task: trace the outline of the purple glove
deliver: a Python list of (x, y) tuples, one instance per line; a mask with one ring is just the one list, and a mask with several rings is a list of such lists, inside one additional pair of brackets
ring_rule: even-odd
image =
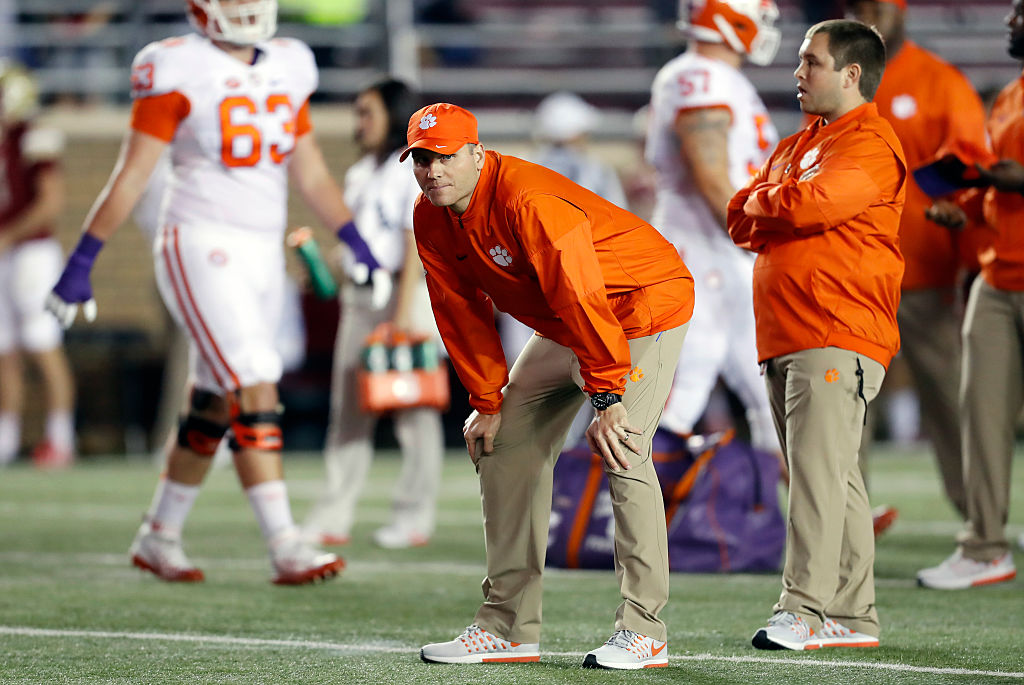
[(373, 255), (369, 247), (362, 237), (353, 221), (349, 221), (336, 231), (338, 238), (348, 246), (355, 258), (356, 264), (359, 268), (354, 270), (354, 273), (350, 274), (355, 282), (362, 284), (367, 282), (372, 272), (381, 268), (379, 263)]
[(96, 315), (96, 306), (93, 296), (89, 277), (92, 265), (104, 242), (85, 232), (77, 245), (70, 255), (59, 280), (48, 297), (46, 306), (58, 319), (64, 328), (68, 328), (73, 322), (77, 313), (79, 303), (83, 303), (83, 314), (88, 321), (94, 320)]

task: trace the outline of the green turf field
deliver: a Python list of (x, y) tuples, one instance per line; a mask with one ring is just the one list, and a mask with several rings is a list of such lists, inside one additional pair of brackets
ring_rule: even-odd
[[(879, 540), (876, 569), (879, 611), (885, 628), (880, 649), (807, 653), (754, 651), (748, 638), (766, 619), (780, 588), (777, 575), (673, 575), (672, 600), (663, 615), (669, 627), (670, 668), (635, 673), (580, 670), (583, 654), (609, 637), (618, 594), (613, 572), (548, 572), (545, 587), (545, 619), (541, 663), (499, 666), (439, 666), (420, 663), (417, 650), (421, 643), (451, 639), (470, 622), (479, 602), (483, 565), (482, 536), (475, 474), (461, 453), (448, 455), (438, 533), (427, 548), (384, 552), (369, 542), (372, 529), (386, 521), (390, 487), (399, 465), (393, 454), (382, 454), (374, 465), (353, 543), (342, 549), (349, 569), (329, 584), (297, 588), (273, 587), (258, 530), (230, 469), (213, 471), (186, 529), (186, 549), (207, 575), (200, 585), (169, 585), (130, 567), (126, 551), (157, 476), (148, 458), (89, 460), (64, 473), (39, 473), (21, 464), (0, 472), (0, 683), (604, 683), (617, 682), (742, 683), (1024, 683), (1024, 578), (994, 587), (951, 593), (917, 589), (913, 573), (951, 553), (956, 519), (941, 497), (932, 461), (924, 453), (878, 450), (872, 461), (872, 498), (901, 508), (900, 521)], [(317, 493), (322, 464), (314, 455), (289, 456), (286, 467), (296, 515), (303, 516)], [(1014, 536), (1024, 528), (1024, 457), (1017, 456), (1014, 485), (1015, 505), (1009, 529)]]

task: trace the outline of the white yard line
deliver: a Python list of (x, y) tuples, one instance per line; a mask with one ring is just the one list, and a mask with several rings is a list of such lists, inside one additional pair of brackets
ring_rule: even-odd
[[(0, 635), (46, 638), (76, 638), (126, 640), (142, 640), (197, 643), (206, 646), (213, 644), (233, 646), (280, 648), (365, 653), (416, 654), (418, 647), (376, 643), (337, 643), (314, 641), (261, 639), (213, 635), (46, 629), (0, 625)], [(867, 669), (924, 674), (1024, 679), (1024, 672), (993, 671), (955, 668), (926, 667), (890, 663), (822, 660), (809, 657), (805, 658), (728, 656), (705, 654), (670, 656), (671, 662), (703, 662), (781, 664), (815, 668)], [(581, 658), (584, 652), (541, 652), (545, 656)]]

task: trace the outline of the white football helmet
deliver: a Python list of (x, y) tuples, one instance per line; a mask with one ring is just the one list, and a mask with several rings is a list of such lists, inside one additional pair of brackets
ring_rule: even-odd
[(37, 85), (34, 78), (19, 64), (7, 59), (0, 59), (0, 125), (9, 125), (29, 119), (37, 113), (39, 105)]
[(680, 0), (680, 27), (696, 40), (715, 43), (725, 43), (738, 53), (745, 55), (751, 63), (764, 66), (771, 63), (777, 53), (781, 39), (781, 33), (774, 25), (780, 15), (775, 0)]
[(277, 0), (187, 0), (186, 9), (189, 20), (196, 29), (213, 40), (238, 45), (252, 45), (269, 39), (275, 34), (277, 26)]

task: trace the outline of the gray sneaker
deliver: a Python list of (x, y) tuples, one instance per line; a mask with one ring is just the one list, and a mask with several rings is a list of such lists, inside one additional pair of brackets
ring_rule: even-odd
[(467, 627), (460, 636), (449, 642), (427, 644), (421, 648), (420, 657), (425, 663), (448, 663), (461, 664), (533, 662), (539, 661), (539, 643), (518, 643), (505, 640), (474, 624)]
[(772, 650), (788, 649), (799, 651), (820, 648), (818, 637), (803, 618), (792, 612), (780, 612), (775, 613), (768, 621), (768, 625), (756, 632), (752, 639), (753, 646), (759, 649)]
[(659, 641), (632, 631), (623, 629), (616, 631), (604, 645), (586, 655), (583, 664), (583, 668), (598, 668), (631, 670), (645, 668), (664, 667), (668, 665), (667, 642)]

